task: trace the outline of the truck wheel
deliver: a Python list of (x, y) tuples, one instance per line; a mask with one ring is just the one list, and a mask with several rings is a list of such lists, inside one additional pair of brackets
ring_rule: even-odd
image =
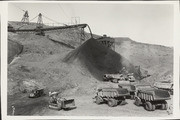
[(141, 102), (141, 101), (139, 97), (135, 97), (135, 102), (133, 103), (137, 106), (140, 106)]
[(118, 100), (115, 100), (115, 106), (119, 105), (118, 104)]
[(58, 100), (57, 105), (58, 110), (61, 110), (62, 108), (62, 102), (59, 102)]
[(151, 103), (150, 102), (146, 102), (145, 105), (145, 109), (148, 111), (152, 111), (153, 107)]
[(108, 102), (108, 106), (113, 107), (117, 105), (117, 103), (115, 99), (109, 99)]
[(131, 95), (131, 100), (134, 100), (135, 99), (135, 95)]
[(96, 99), (96, 104), (100, 104), (104, 101), (103, 100), (101, 97), (97, 96)]
[(164, 101), (161, 106), (161, 110), (167, 110), (168, 109), (168, 105), (166, 101)]
[(155, 111), (156, 107), (155, 104), (152, 104), (152, 110), (150, 111)]
[(120, 105), (124, 105), (128, 103), (124, 100), (123, 99), (120, 103)]

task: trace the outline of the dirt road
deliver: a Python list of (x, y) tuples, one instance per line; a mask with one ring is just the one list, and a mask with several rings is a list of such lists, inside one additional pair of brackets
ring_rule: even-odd
[[(131, 116), (135, 116), (140, 117), (144, 116), (149, 117), (162, 117), (168, 116), (166, 117), (171, 117), (171, 115), (168, 115), (166, 110), (157, 110), (150, 112), (146, 111), (143, 106), (138, 107), (133, 104), (134, 102), (134, 100), (127, 99), (126, 101), (127, 103), (126, 105), (114, 107), (110, 107), (106, 104), (97, 105), (97, 104), (93, 102), (93, 95), (89, 95), (85, 96), (71, 96), (72, 99), (74, 97), (77, 108), (72, 110), (63, 110), (59, 111), (53, 110), (48, 108), (48, 96), (46, 96), (39, 98), (31, 99), (26, 97), (25, 99), (24, 97), (22, 103), (18, 102), (15, 103), (17, 104), (14, 104), (16, 107), (15, 115), (28, 115), (55, 116), (118, 116), (125, 116), (123, 117)], [(169, 104), (170, 106), (172, 99), (167, 101)], [(29, 102), (27, 102), (28, 99)], [(9, 109), (11, 109), (10, 106)], [(13, 110), (8, 110), (11, 111)]]

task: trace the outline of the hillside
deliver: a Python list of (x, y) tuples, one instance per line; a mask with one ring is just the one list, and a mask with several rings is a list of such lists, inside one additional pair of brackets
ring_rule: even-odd
[[(154, 81), (158, 81), (164, 77), (166, 77), (170, 76), (172, 81), (173, 77), (173, 48), (163, 46), (159, 45), (155, 45), (142, 43), (136, 42), (128, 38), (118, 37), (120, 38), (115, 38), (116, 46), (115, 50), (118, 54), (119, 53), (131, 62), (131, 63), (141, 67), (142, 68), (149, 71), (148, 72), (151, 76), (152, 77), (147, 78), (150, 83), (154, 83)], [(146, 79), (145, 80), (146, 82)]]
[[(116, 73), (125, 66), (129, 71), (135, 73), (137, 80), (140, 76), (134, 66), (140, 66), (142, 74), (146, 69), (150, 74), (151, 76), (140, 81), (142, 83), (152, 83), (156, 80), (160, 80), (160, 78), (166, 78), (166, 76), (172, 75), (173, 57), (173, 49), (167, 47), (140, 43), (133, 41), (129, 38), (115, 38), (115, 51), (108, 49), (99, 43), (94, 39), (89, 39), (87, 32), (86, 41), (80, 42), (79, 34), (79, 30), (75, 29), (68, 29), (59, 31), (50, 33), (45, 36), (40, 36), (28, 33), (24, 34), (8, 33), (8, 48), (9, 52), (8, 57), (14, 58), (12, 55), (15, 55), (15, 59), (9, 62), (8, 69), (8, 115), (12, 114), (12, 105), (16, 107), (16, 114), (21, 115), (31, 115), (38, 114), (43, 115), (54, 114), (54, 112), (50, 111), (47, 107), (49, 97), (48, 96), (48, 91), (59, 91), (61, 96), (76, 98), (78, 104), (85, 107), (89, 103), (84, 102), (81, 98), (85, 99), (90, 102), (97, 88), (106, 86), (113, 87), (118, 85), (107, 82), (101, 82), (103, 73)], [(34, 100), (30, 100), (28, 97), (29, 92), (36, 88), (44, 88), (47, 96)], [(13, 52), (19, 51), (20, 47), (14, 43), (22, 44), (23, 49), (19, 55)], [(134, 111), (129, 113), (136, 115), (136, 107), (132, 107)], [(128, 108), (119, 108), (122, 109), (130, 110), (129, 105)], [(140, 111), (137, 115), (142, 115), (140, 107)], [(67, 46), (69, 45), (74, 46), (74, 48)], [(130, 105), (132, 106), (133, 102), (131, 100)], [(82, 114), (82, 111), (77, 112)], [(86, 107), (92, 107), (90, 105)], [(94, 106), (95, 109), (99, 109)], [(92, 108), (86, 108), (87, 110)], [(163, 111), (162, 114), (166, 114)], [(155, 114), (149, 114), (152, 116)]]

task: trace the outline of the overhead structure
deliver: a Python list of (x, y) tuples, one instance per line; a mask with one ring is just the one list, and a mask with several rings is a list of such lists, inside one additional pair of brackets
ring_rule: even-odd
[(43, 30), (42, 31), (43, 25), (42, 14), (40, 13), (39, 12), (38, 19), (36, 27), (36, 35), (40, 35), (44, 36), (45, 34)]
[(85, 39), (85, 34), (84, 27), (80, 28), (80, 42), (82, 45), (82, 43)]
[(29, 18), (28, 11), (25, 11), (25, 12), (21, 21), (22, 23), (29, 24)]
[(101, 36), (103, 37), (98, 38), (98, 42), (102, 43), (104, 46), (113, 50), (115, 50), (115, 39), (110, 37), (108, 37), (105, 35)]
[(43, 28), (43, 23), (42, 14), (40, 12), (38, 16), (37, 26), (35, 27), (39, 28)]

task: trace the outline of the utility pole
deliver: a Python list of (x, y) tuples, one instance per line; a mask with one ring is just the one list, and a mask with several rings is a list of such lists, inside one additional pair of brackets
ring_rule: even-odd
[(28, 24), (29, 24), (29, 18), (28, 11), (25, 11), (25, 12), (21, 21), (22, 22)]

